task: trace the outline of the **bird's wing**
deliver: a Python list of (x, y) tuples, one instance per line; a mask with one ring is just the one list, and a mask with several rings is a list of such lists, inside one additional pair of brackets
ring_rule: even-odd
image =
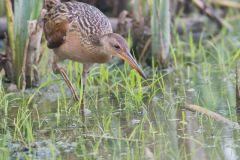
[(60, 12), (59, 13), (59, 8), (61, 11), (61, 6), (56, 6), (58, 7), (54, 8), (47, 12), (44, 18), (44, 28), (45, 36), (48, 42), (48, 47), (52, 49), (58, 47), (64, 43), (65, 37), (67, 33), (69, 26), (68, 18), (67, 17), (65, 13), (64, 15), (64, 11)]
[(70, 29), (72, 29), (78, 32), (81, 32), (81, 36), (86, 37), (91, 41), (91, 37), (99, 37), (105, 34), (110, 33), (112, 32), (112, 28), (109, 20), (108, 19), (100, 10), (93, 6), (89, 5), (88, 4), (75, 1), (71, 1), (73, 2), (68, 2), (64, 3), (64, 4), (68, 10), (69, 15), (67, 15), (70, 22), (70, 24), (76, 24), (77, 27), (73, 27), (73, 25), (70, 25)]
[(68, 33), (71, 32), (78, 34), (83, 44), (93, 43), (97, 40), (103, 35), (108, 33), (112, 33), (112, 28), (110, 23), (108, 19), (101, 11), (94, 7), (87, 4), (75, 1), (61, 3), (49, 10), (45, 16), (44, 21), (44, 30), (46, 38), (48, 42), (48, 48), (56, 48), (63, 44)]

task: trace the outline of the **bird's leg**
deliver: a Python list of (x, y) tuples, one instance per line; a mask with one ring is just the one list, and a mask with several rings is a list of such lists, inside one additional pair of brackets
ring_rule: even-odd
[(92, 65), (90, 64), (83, 64), (83, 68), (81, 78), (82, 93), (83, 97), (82, 95), (82, 100), (80, 104), (81, 105), (80, 108), (82, 113), (84, 114), (84, 107), (85, 109), (84, 105), (85, 107), (84, 103), (85, 99), (84, 101), (85, 97), (85, 90), (87, 82), (87, 78), (89, 71), (89, 70)]
[(67, 76), (67, 75), (64, 69), (63, 68), (58, 66), (57, 63), (59, 59), (58, 57), (54, 56), (54, 60), (52, 64), (52, 68), (54, 73), (57, 74), (61, 74), (61, 75), (66, 83), (72, 94), (72, 95), (76, 101), (79, 101), (79, 99), (78, 95), (73, 86), (73, 85)]

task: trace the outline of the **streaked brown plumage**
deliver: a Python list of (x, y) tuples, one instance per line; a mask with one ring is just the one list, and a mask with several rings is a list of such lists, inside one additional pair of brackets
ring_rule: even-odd
[(54, 50), (55, 55), (53, 65), (53, 72), (61, 74), (71, 90), (75, 98), (78, 99), (76, 92), (75, 92), (71, 83), (68, 79), (65, 73), (63, 68), (58, 67), (57, 63), (62, 60), (67, 59), (77, 61), (83, 63), (83, 69), (82, 80), (83, 86), (86, 82), (87, 73), (92, 63), (104, 63), (110, 60), (112, 56), (116, 56), (121, 58), (128, 62), (141, 76), (145, 78), (145, 75), (131, 55), (129, 51), (128, 46), (125, 40), (122, 36), (112, 32), (112, 28), (110, 23), (108, 19), (101, 11), (94, 7), (90, 5), (81, 2), (73, 1), (62, 3), (58, 0), (45, 0), (44, 8), (48, 11), (44, 17), (44, 30), (46, 38), (48, 42), (48, 47)]

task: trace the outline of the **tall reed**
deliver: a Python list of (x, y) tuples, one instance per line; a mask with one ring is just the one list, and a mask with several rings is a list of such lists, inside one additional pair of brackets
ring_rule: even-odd
[(15, 0), (14, 3), (14, 19), (15, 23), (14, 25), (15, 45), (15, 59), (13, 63), (14, 65), (15, 77), (15, 81), (16, 83), (20, 82), (19, 79), (20, 78), (21, 78), (24, 54), (25, 45), (28, 33), (28, 20), (30, 20), (37, 19), (40, 13), (40, 12), (42, 5), (42, 1), (36, 0), (30, 0), (32, 1), (24, 0)]
[(3, 16), (5, 13), (5, 6), (4, 8), (5, 4), (4, 6), (4, 0), (0, 0), (0, 16)]
[(133, 7), (134, 15), (135, 19), (139, 21), (143, 19), (143, 16), (146, 21), (149, 16), (151, 18), (151, 22), (152, 44), (152, 53), (156, 60), (155, 61), (160, 63), (164, 65), (166, 64), (169, 56), (169, 54), (171, 43), (171, 22), (170, 5), (171, 1), (169, 0), (133, 0)]
[(166, 63), (169, 56), (169, 52), (171, 43), (171, 36), (170, 32), (171, 30), (171, 26), (170, 22), (171, 22), (170, 8), (170, 4), (169, 0), (153, 0), (152, 10), (151, 17), (151, 21), (152, 41), (152, 51), (153, 55), (157, 58), (157, 61), (164, 65)]
[(14, 79), (16, 84), (19, 84), (22, 72), (23, 61), (24, 57), (24, 52), (26, 40), (27, 39), (28, 29), (27, 25), (29, 20), (37, 19), (40, 13), (40, 11), (42, 7), (42, 1), (38, 0), (30, 0), (32, 1), (24, 0), (14, 0), (14, 15), (12, 15), (13, 11), (12, 10), (12, 5), (10, 0), (5, 0), (5, 4), (8, 21), (8, 35), (10, 46), (12, 50), (12, 61), (13, 65)]

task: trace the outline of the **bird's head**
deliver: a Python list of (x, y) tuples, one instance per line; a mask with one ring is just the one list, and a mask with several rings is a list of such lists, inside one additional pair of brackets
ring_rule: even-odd
[(111, 34), (107, 34), (100, 38), (100, 44), (103, 48), (105, 53), (110, 54), (112, 55), (110, 56), (115, 56), (120, 58), (127, 62), (130, 66), (134, 68), (144, 79), (146, 79), (146, 75), (145, 74), (137, 63), (136, 61), (131, 54), (127, 43), (125, 39), (121, 36), (119, 34), (113, 33), (109, 33)]

